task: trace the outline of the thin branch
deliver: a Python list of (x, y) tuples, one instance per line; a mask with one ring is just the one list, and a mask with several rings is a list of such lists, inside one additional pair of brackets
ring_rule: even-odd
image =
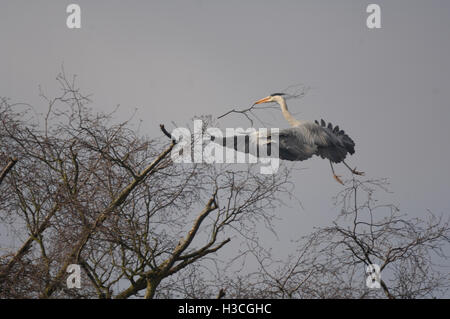
[(160, 124), (160, 128), (161, 130), (164, 134), (165, 135), (175, 143), (176, 143), (175, 137), (174, 139), (173, 137), (166, 129), (164, 125), (165, 124)]
[(1, 185), (4, 179), (9, 172), (14, 166), (17, 162), (18, 160), (16, 158), (11, 158), (5, 168), (1, 171), (0, 176), (0, 185)]
[(233, 109), (219, 116), (217, 119), (220, 119), (232, 113), (234, 113), (243, 114), (250, 122), (253, 127), (254, 122), (253, 119), (247, 114), (249, 113), (256, 117), (252, 112), (253, 110), (270, 109), (278, 109), (277, 107), (273, 106), (259, 106), (253, 105), (250, 107), (245, 109), (239, 110)]

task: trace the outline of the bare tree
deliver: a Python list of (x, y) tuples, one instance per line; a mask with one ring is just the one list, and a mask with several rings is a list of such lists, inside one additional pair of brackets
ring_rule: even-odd
[[(444, 296), (450, 286), (450, 277), (448, 271), (448, 252), (450, 240), (449, 221), (429, 213), (426, 218), (410, 218), (400, 212), (397, 206), (380, 204), (376, 198), (376, 190), (387, 190), (387, 180), (371, 180), (361, 181), (354, 179), (347, 182), (347, 187), (337, 195), (336, 203), (341, 209), (339, 216), (331, 226), (318, 228), (310, 234), (299, 239), (297, 251), (286, 258), (278, 259), (268, 250), (256, 245), (250, 250), (259, 266), (257, 271), (239, 276), (228, 276), (223, 279), (218, 287), (227, 287), (227, 296), (237, 298), (431, 298)], [(367, 287), (368, 274), (367, 267), (374, 264), (380, 265), (380, 288), (376, 289)], [(207, 292), (199, 291), (199, 296)], [(197, 285), (201, 286), (199, 278)]]
[[(225, 165), (217, 166), (202, 164), (173, 164), (170, 154), (176, 142), (165, 138), (151, 139), (139, 135), (139, 127), (133, 127), (130, 121), (114, 124), (113, 114), (96, 114), (89, 107), (90, 99), (76, 88), (75, 77), (69, 79), (63, 72), (57, 77), (61, 90), (60, 96), (49, 98), (41, 94), (47, 106), (47, 112), (39, 119), (31, 106), (26, 106), (20, 111), (6, 99), (2, 99), (0, 112), (1, 118), (0, 153), (21, 159), (14, 165), (9, 164), (2, 175), (2, 192), (7, 194), (0, 205), (2, 229), (14, 232), (23, 242), (13, 249), (4, 247), (0, 259), (0, 296), (7, 298), (67, 298), (105, 298), (154, 297), (161, 282), (205, 258), (213, 258), (233, 237), (245, 232), (261, 221), (270, 226), (272, 209), (280, 204), (278, 193), (288, 191), (288, 172), (284, 171), (277, 175), (261, 175), (253, 166), (246, 166), (242, 169)], [(83, 270), (83, 286), (80, 290), (66, 288), (67, 269), (70, 264), (80, 264)], [(164, 134), (171, 135), (163, 128)]]
[[(91, 99), (78, 90), (75, 77), (69, 78), (63, 71), (57, 78), (62, 93), (52, 99), (41, 93), (47, 111), (40, 116), (31, 105), (11, 103), (6, 97), (0, 100), (0, 298), (331, 298), (421, 298), (442, 296), (449, 285), (448, 271), (436, 262), (447, 263), (449, 232), (448, 221), (429, 213), (428, 219), (409, 218), (392, 205), (380, 205), (376, 199), (376, 190), (385, 190), (386, 180), (350, 180), (336, 198), (338, 217), (331, 226), (318, 228), (298, 240), (296, 251), (288, 256), (279, 256), (260, 244), (256, 230), (263, 226), (276, 234), (273, 224), (274, 211), (292, 191), (289, 169), (283, 166), (275, 175), (261, 175), (254, 165), (175, 164), (170, 155), (177, 143), (162, 125), (163, 137), (151, 139), (140, 133), (140, 127), (130, 121), (115, 122), (114, 114), (95, 113), (90, 107)], [(82, 288), (70, 290), (65, 283), (69, 264), (79, 264), (82, 269)], [(378, 264), (381, 271), (380, 290), (366, 287), (367, 265)], [(9, 243), (7, 233), (13, 234), (15, 241)], [(250, 261), (255, 265), (256, 271), (247, 269)]]

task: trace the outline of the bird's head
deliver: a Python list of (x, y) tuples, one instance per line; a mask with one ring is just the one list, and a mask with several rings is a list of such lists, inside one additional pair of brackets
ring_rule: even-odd
[(255, 105), (265, 103), (274, 102), (278, 102), (278, 103), (282, 100), (284, 100), (285, 93), (275, 93), (257, 101), (252, 105)]

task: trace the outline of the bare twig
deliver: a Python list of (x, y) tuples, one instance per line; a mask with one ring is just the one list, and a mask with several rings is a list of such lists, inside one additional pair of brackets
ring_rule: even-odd
[(0, 176), (0, 185), (1, 185), (4, 179), (9, 172), (14, 166), (17, 162), (18, 160), (16, 158), (11, 158), (5, 168), (1, 171)]
[(249, 113), (257, 118), (257, 117), (251, 112), (255, 110), (270, 109), (277, 109), (277, 107), (273, 106), (259, 106), (253, 105), (250, 107), (245, 109), (239, 110), (233, 109), (219, 116), (217, 119), (220, 119), (232, 113), (234, 113), (243, 114), (250, 122), (253, 127), (254, 122), (252, 118), (250, 117), (248, 113)]
[(224, 289), (222, 289), (224, 288), (220, 289), (218, 294), (216, 298), (217, 299), (223, 299), (221, 298), (225, 297), (226, 293)]
[(173, 137), (166, 129), (164, 125), (165, 124), (160, 124), (160, 128), (163, 133), (174, 142), (176, 142), (175, 138), (173, 138)]

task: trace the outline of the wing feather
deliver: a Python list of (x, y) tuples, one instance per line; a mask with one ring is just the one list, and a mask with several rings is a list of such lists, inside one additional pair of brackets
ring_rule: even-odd
[(249, 152), (248, 143), (268, 144), (272, 147), (278, 142), (279, 159), (294, 161), (303, 161), (315, 155), (328, 159), (335, 163), (338, 163), (345, 159), (348, 153), (353, 154), (355, 145), (352, 139), (342, 130), (337, 126), (333, 127), (331, 123), (326, 123), (322, 118), (320, 121), (310, 122), (305, 122), (295, 127), (280, 130), (278, 133), (271, 133), (267, 136), (262, 136), (258, 134), (249, 138), (245, 138), (244, 147), (237, 147), (237, 143), (225, 143), (229, 138), (225, 138), (214, 141), (228, 147), (231, 146), (240, 151)]

